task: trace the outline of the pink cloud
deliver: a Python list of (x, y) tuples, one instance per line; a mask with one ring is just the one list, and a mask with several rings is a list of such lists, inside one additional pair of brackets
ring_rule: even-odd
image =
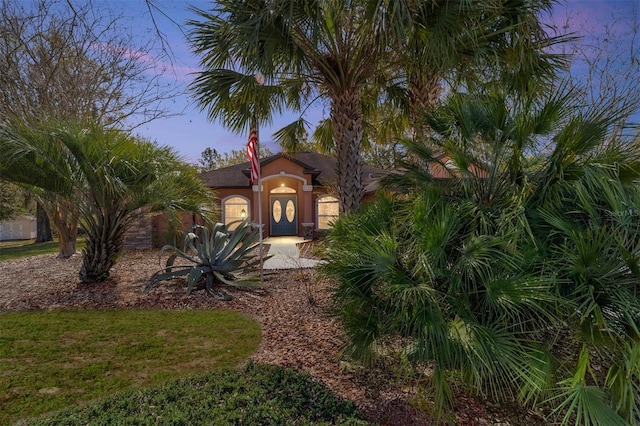
[(156, 76), (160, 73), (166, 77), (171, 75), (178, 81), (187, 83), (192, 81), (194, 73), (198, 72), (199, 68), (185, 64), (178, 63), (178, 61), (182, 62), (184, 58), (169, 58), (170, 53), (161, 53), (166, 59), (162, 59), (153, 55), (148, 52), (130, 49), (123, 46), (101, 43), (93, 43), (91, 47), (98, 50), (115, 54), (125, 58), (140, 62), (148, 66), (146, 73), (151, 75)]

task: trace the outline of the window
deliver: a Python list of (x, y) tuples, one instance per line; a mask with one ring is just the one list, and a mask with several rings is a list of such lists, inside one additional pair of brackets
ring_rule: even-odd
[(316, 203), (317, 219), (317, 229), (323, 230), (331, 228), (333, 221), (337, 219), (339, 215), (339, 203), (338, 199), (332, 196), (323, 196), (318, 198)]
[[(233, 196), (223, 200), (222, 207), (224, 224), (227, 225), (232, 222), (245, 219), (250, 217), (249, 210), (249, 204), (248, 199), (240, 196)], [(233, 230), (238, 224), (234, 224), (228, 230)]]
[(279, 187), (278, 187), (270, 191), (270, 193), (275, 194), (294, 194), (296, 193), (295, 189), (283, 186)]

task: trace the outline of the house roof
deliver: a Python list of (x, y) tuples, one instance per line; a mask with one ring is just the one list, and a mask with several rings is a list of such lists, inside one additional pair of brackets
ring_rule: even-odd
[[(281, 153), (276, 154), (265, 158), (260, 161), (262, 167), (280, 158), (284, 158), (299, 165), (304, 169), (304, 173), (312, 174), (313, 180), (313, 185), (327, 186), (336, 182), (337, 161), (335, 157), (326, 156), (321, 154), (305, 152), (289, 155)], [(200, 175), (206, 186), (214, 188), (245, 188), (250, 186), (250, 162), (245, 162), (240, 164), (235, 165), (202, 173)], [(362, 184), (365, 190), (373, 185), (385, 172), (381, 169), (369, 166), (363, 165), (362, 170)]]

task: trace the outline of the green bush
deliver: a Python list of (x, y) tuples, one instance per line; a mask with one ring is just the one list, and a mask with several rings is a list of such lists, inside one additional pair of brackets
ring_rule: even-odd
[(172, 382), (160, 387), (119, 394), (87, 407), (62, 411), (47, 419), (30, 421), (26, 424), (41, 425), (53, 425), (57, 424), (72, 425), (131, 424), (141, 425), (178, 424), (190, 425), (205, 424), (225, 425), (238, 424), (281, 425), (287, 424), (308, 425), (363, 425), (368, 424), (352, 403), (338, 398), (323, 385), (314, 381), (307, 375), (279, 367), (249, 364), (243, 371), (227, 370)]
[[(456, 95), (429, 120), (436, 136), (430, 143), (446, 155), (435, 158), (425, 146), (406, 143), (412, 163), (406, 165), (406, 173), (392, 182), (406, 193), (381, 198), (357, 214), (340, 218), (329, 233), (324, 272), (338, 280), (333, 294), (336, 310), (348, 334), (347, 354), (369, 362), (402, 346), (400, 354), (415, 366), (428, 367), (432, 396), (440, 410), (452, 403), (454, 386), (464, 384), (472, 393), (507, 401), (516, 398), (524, 405), (552, 404), (564, 423), (611, 425), (640, 422), (640, 296), (638, 292), (640, 267), (640, 194), (636, 183), (640, 175), (640, 140), (622, 140), (610, 131), (613, 118), (599, 110), (569, 116), (565, 98), (558, 97), (539, 104), (522, 103), (495, 95), (483, 98)], [(451, 171), (450, 180), (437, 185), (426, 170), (429, 163)], [(449, 164), (434, 158), (452, 159)]]

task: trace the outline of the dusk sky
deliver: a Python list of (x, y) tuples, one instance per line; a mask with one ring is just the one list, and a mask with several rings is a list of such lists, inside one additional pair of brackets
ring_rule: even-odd
[[(208, 147), (214, 148), (219, 152), (227, 152), (233, 149), (244, 149), (248, 136), (234, 134), (225, 129), (222, 125), (208, 121), (205, 114), (200, 112), (194, 101), (186, 94), (166, 102), (165, 106), (181, 116), (157, 120), (139, 127), (136, 133), (156, 141), (160, 144), (175, 147), (187, 161), (196, 163), (202, 151)], [(634, 23), (630, 21), (632, 7), (640, 7), (638, 0), (568, 0), (558, 7), (549, 21), (560, 28), (570, 17), (570, 30), (585, 36), (587, 31), (594, 35), (600, 35), (604, 33), (606, 25), (610, 24), (617, 17), (618, 24), (630, 28)], [(172, 70), (166, 73), (167, 82), (183, 90), (193, 78), (193, 73), (198, 71), (198, 59), (192, 54), (180, 29), (158, 11), (154, 11), (154, 16), (160, 29), (169, 41), (174, 57), (172, 65), (165, 59), (161, 60)], [(143, 36), (151, 37), (155, 32), (145, 0), (98, 0), (109, 4), (109, 7), (119, 8), (127, 18), (126, 22)], [(184, 32), (188, 30), (184, 25), (185, 20), (196, 17), (187, 10), (189, 4), (205, 9), (212, 5), (210, 1), (197, 0), (185, 1), (155, 0), (155, 4), (175, 21), (183, 25)], [(285, 124), (293, 120), (294, 114), (283, 117), (275, 117), (272, 126), (261, 129), (261, 141), (274, 151), (280, 150), (273, 142), (272, 134)], [(325, 113), (320, 107), (306, 114), (307, 122), (316, 123)]]

